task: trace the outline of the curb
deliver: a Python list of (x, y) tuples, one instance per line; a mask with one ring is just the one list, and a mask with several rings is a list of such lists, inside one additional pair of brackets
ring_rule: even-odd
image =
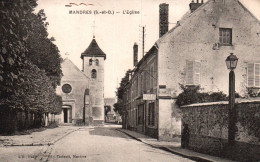
[(40, 146), (49, 145), (47, 146), (53, 145), (60, 140), (66, 136), (80, 129), (81, 128), (77, 128), (77, 129), (70, 131), (60, 137), (59, 137), (55, 139), (50, 142), (46, 143), (27, 143), (23, 144), (25, 143), (21, 144), (3, 144), (3, 146)]
[(151, 144), (145, 142), (140, 139), (129, 134), (125, 132), (118, 129), (115, 129), (118, 131), (125, 134), (130, 137), (138, 141), (150, 146), (154, 148), (157, 148), (171, 153), (181, 156), (185, 158), (189, 158), (188, 159), (200, 162), (211, 162), (211, 161), (200, 157), (194, 156), (190, 156), (179, 152), (169, 148), (168, 147), (158, 146)]
[(138, 141), (143, 142), (142, 140), (131, 135), (125, 132), (120, 130), (121, 129), (114, 129), (116, 130), (127, 135), (128, 136)]
[(207, 159), (196, 156), (191, 156), (181, 153), (177, 151), (174, 151), (174, 150), (167, 147), (160, 147), (160, 149), (170, 152), (177, 155), (181, 156), (185, 158), (187, 158), (191, 160), (193, 160), (199, 162), (212, 162), (212, 161)]
[[(53, 145), (54, 144), (65, 137), (66, 136), (80, 129), (81, 128), (77, 128), (77, 129), (71, 131), (65, 134), (59, 138), (56, 139), (51, 142), (50, 145)], [(48, 144), (49, 146), (49, 143)]]

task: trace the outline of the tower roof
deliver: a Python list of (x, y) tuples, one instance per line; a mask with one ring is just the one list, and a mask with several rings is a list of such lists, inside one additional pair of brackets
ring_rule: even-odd
[(93, 37), (93, 39), (87, 49), (81, 54), (81, 58), (84, 59), (82, 58), (86, 56), (95, 57), (104, 57), (104, 59), (106, 59), (106, 55), (100, 48), (97, 43), (95, 39), (95, 37)]

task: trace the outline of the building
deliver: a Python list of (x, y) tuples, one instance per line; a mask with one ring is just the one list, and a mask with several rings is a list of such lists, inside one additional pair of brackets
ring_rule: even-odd
[[(236, 91), (243, 96), (247, 96), (249, 91), (254, 92), (259, 94), (260, 82), (260, 40), (260, 22), (237, 0), (209, 0), (205, 3), (192, 1), (190, 4), (190, 9), (173, 28), (166, 32), (164, 31), (165, 27), (160, 25), (160, 32), (163, 31), (156, 43), (139, 62), (135, 64), (130, 82), (126, 85), (124, 102), (125, 104), (124, 127), (143, 133), (162, 140), (173, 140), (181, 135), (181, 114), (177, 105), (175, 104), (176, 98), (181, 91), (179, 84), (186, 85), (197, 85), (201, 87), (201, 91), (206, 92), (213, 92), (222, 91), (228, 95), (228, 71), (225, 64), (225, 60), (232, 52), (240, 59), (235, 70), (236, 76)], [(168, 18), (168, 16), (164, 16), (167, 10), (167, 3), (160, 5), (160, 19)], [(152, 94), (147, 101), (147, 94)], [(166, 22), (169, 20), (160, 20), (160, 22)]]
[(92, 115), (94, 124), (103, 124), (104, 122), (104, 70), (104, 62), (106, 58), (106, 54), (101, 50), (96, 41), (94, 36), (90, 44), (86, 50), (81, 54), (81, 58), (83, 62), (83, 72), (89, 79), (90, 77), (89, 84), (90, 93), (91, 99), (90, 97), (92, 108)]
[[(72, 63), (72, 61), (67, 58), (65, 58), (61, 64), (63, 75), (61, 79), (61, 85), (57, 87), (56, 92), (58, 94), (62, 96), (63, 103), (62, 110), (61, 114), (58, 116), (59, 122), (60, 123), (71, 123), (75, 124), (79, 122), (82, 122), (83, 118), (84, 100), (85, 89), (89, 89), (89, 78)], [(90, 114), (87, 116), (91, 116)]]
[(58, 118), (59, 118), (60, 123), (68, 123), (79, 124), (83, 122), (96, 125), (104, 123), (104, 60), (106, 59), (106, 55), (99, 47), (94, 37), (92, 41), (86, 50), (81, 54), (81, 58), (83, 63), (82, 71), (80, 70), (67, 58), (63, 60), (62, 65), (63, 76), (61, 80), (61, 86), (57, 86), (56, 93), (62, 96), (63, 104), (62, 111)]

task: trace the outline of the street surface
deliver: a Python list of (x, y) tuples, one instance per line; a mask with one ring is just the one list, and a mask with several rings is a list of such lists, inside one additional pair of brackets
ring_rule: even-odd
[(47, 146), (22, 146), (4, 147), (0, 147), (0, 153), (1, 161), (60, 161), (72, 161), (109, 162), (144, 162), (148, 161), (161, 162), (169, 162), (167, 161), (176, 162), (186, 162), (190, 160), (174, 154), (152, 147), (141, 142), (135, 140), (126, 135), (121, 132), (117, 131), (118, 126), (109, 125), (104, 127), (96, 127), (92, 128), (86, 127), (82, 127), (78, 130), (66, 136), (57, 142), (53, 145)]

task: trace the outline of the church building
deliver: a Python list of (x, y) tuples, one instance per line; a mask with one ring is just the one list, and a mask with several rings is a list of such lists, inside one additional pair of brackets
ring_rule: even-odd
[(106, 58), (106, 54), (100, 49), (94, 37), (92, 41), (86, 50), (81, 54), (81, 58), (83, 62), (82, 70), (79, 70), (77, 66), (72, 63), (72, 61), (67, 58), (63, 60), (62, 64), (62, 68), (63, 76), (61, 80), (61, 85), (57, 87), (56, 91), (58, 95), (62, 95), (63, 104), (61, 113), (58, 117), (59, 123), (71, 123), (75, 124), (84, 123), (98, 125), (104, 123), (104, 62)]

